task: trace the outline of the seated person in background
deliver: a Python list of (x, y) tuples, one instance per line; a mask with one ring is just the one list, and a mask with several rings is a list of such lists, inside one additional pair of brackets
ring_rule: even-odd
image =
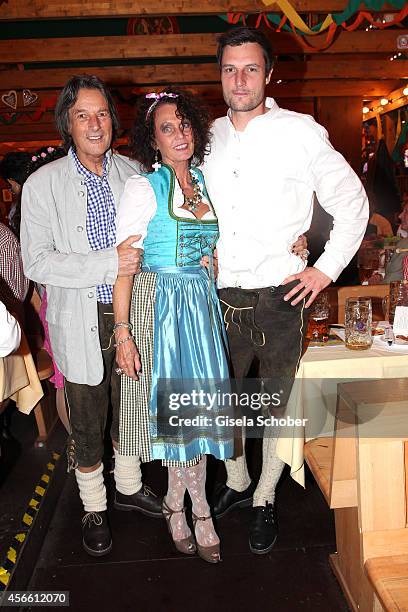
[(0, 222), (0, 298), (4, 303), (9, 311), (16, 313), (20, 321), (24, 320), (23, 311), (23, 303), (26, 297), (29, 287), (29, 281), (24, 274), (19, 241), (10, 229)]
[(19, 239), (21, 212), (21, 189), (28, 175), (27, 172), (31, 159), (31, 154), (26, 152), (12, 152), (6, 154), (0, 163), (0, 176), (9, 183), (10, 189), (13, 195), (13, 202), (8, 215), (8, 223), (10, 227)]
[[(403, 269), (403, 262), (408, 252), (399, 253), (395, 252), (388, 264), (386, 268), (383, 282), (386, 283), (397, 280), (401, 280), (404, 278)], [(399, 229), (408, 236), (408, 201), (407, 199), (404, 204), (401, 212), (398, 216), (400, 223)], [(408, 249), (408, 237), (406, 237), (400, 240), (396, 245), (397, 249)]]
[[(397, 230), (396, 235), (401, 237), (402, 238), (407, 238), (408, 236), (408, 230), (403, 228), (403, 226), (402, 221)], [(401, 219), (401, 216), (403, 213), (405, 207), (408, 206), (408, 192), (405, 192), (402, 197), (402, 212), (398, 215), (398, 219), (402, 220)]]
[(368, 193), (369, 197), (370, 215), (368, 227), (371, 225), (376, 227), (376, 232), (377, 236), (393, 236), (393, 231), (392, 226), (389, 220), (385, 217), (377, 212), (377, 207), (375, 195), (372, 193)]
[[(404, 277), (404, 272), (403, 268), (404, 262), (407, 252), (395, 252), (386, 267), (384, 278), (378, 273), (373, 274), (368, 283), (370, 284), (389, 283), (393, 281), (402, 280)], [(408, 234), (408, 201), (407, 201), (398, 217), (400, 221), (400, 230)], [(408, 237), (402, 239), (396, 244), (396, 249), (408, 249)]]
[(0, 300), (0, 357), (5, 357), (14, 351), (19, 347), (21, 338), (21, 330), (19, 324), (15, 318), (9, 313), (4, 304)]

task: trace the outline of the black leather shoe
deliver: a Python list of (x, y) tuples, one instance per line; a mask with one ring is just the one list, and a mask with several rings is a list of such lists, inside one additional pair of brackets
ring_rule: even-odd
[(238, 492), (225, 485), (219, 486), (214, 495), (213, 510), (214, 515), (218, 518), (220, 518), (232, 510), (249, 506), (252, 504), (253, 493), (255, 489), (255, 484), (251, 483), (248, 488), (241, 492)]
[(83, 545), (84, 548), (87, 553), (93, 556), (102, 556), (108, 554), (112, 548), (112, 541), (110, 528), (108, 522), (106, 511), (102, 511), (98, 512), (87, 512), (82, 519)]
[(159, 518), (163, 518), (162, 509), (162, 498), (157, 496), (150, 488), (145, 485), (144, 484), (138, 492), (131, 495), (125, 495), (116, 490), (115, 494), (114, 507), (119, 510), (126, 511), (137, 511), (151, 517)]
[(269, 552), (275, 544), (277, 537), (277, 523), (273, 505), (266, 503), (265, 506), (254, 507), (252, 511), (252, 518), (249, 530), (249, 546), (252, 553), (259, 554), (265, 554)]

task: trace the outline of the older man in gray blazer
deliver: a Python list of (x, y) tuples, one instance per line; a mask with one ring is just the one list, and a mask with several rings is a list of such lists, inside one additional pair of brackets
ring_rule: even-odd
[(111, 151), (111, 145), (118, 127), (118, 118), (113, 101), (103, 82), (93, 76), (72, 76), (62, 91), (56, 106), (56, 122), (69, 155), (38, 169), (25, 183), (22, 196), (21, 242), (25, 274), (31, 279), (46, 286), (48, 302), (47, 318), (55, 361), (67, 380), (65, 387), (71, 426), (71, 435), (68, 453), (70, 467), (74, 468), (85, 513), (83, 520), (83, 546), (88, 553), (97, 556), (106, 554), (111, 550), (112, 542), (107, 515), (106, 493), (102, 471), (103, 441), (109, 406), (113, 406), (111, 435), (115, 451), (115, 479), (116, 485), (115, 508), (136, 510), (151, 516), (162, 517), (160, 500), (142, 483), (139, 458), (121, 456), (116, 449), (119, 433), (120, 377), (115, 371), (115, 333), (112, 302), (112, 286), (118, 276), (137, 273), (140, 268), (140, 251), (130, 246), (138, 237), (132, 236), (116, 248), (116, 209), (126, 181), (137, 169), (136, 163)]

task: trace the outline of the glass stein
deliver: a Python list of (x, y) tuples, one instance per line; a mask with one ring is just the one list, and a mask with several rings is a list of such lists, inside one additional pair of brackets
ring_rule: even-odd
[(372, 344), (372, 305), (371, 298), (365, 297), (360, 298), (347, 298), (345, 308), (345, 344), (348, 349), (355, 350), (365, 350), (370, 348)]
[(330, 306), (329, 295), (327, 291), (323, 291), (318, 294), (310, 308), (307, 332), (306, 333), (306, 338), (310, 341), (326, 342), (329, 338), (329, 325), (328, 325), (330, 310)]
[(390, 282), (390, 286), (389, 295), (383, 298), (383, 310), (386, 319), (387, 317), (389, 322), (392, 326), (394, 323), (395, 312), (397, 306), (406, 307), (408, 306), (408, 281), (400, 280)]

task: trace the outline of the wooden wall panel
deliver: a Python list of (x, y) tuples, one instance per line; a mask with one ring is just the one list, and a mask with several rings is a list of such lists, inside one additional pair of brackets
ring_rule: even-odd
[[(29, 63), (53, 61), (77, 61), (115, 59), (153, 58), (214, 56), (216, 49), (216, 34), (170, 34), (161, 36), (102, 36), (71, 38), (53, 38), (14, 40), (0, 40), (0, 58), (3, 63)], [(291, 34), (272, 32), (268, 35), (277, 54), (314, 53), (324, 54), (347, 53), (353, 54), (362, 52), (373, 53), (394, 53), (397, 49), (397, 36), (408, 33), (400, 30), (384, 30), (382, 31), (341, 31), (330, 47), (322, 51), (314, 47), (325, 42), (327, 34), (302, 39)]]
[(342, 154), (359, 175), (361, 171), (361, 150), (362, 100), (358, 97), (334, 97), (330, 98), (319, 98), (317, 105), (317, 119), (328, 131), (330, 140), (335, 148), (342, 153)]
[[(219, 82), (220, 78), (219, 69), (216, 63), (170, 64), (158, 64), (134, 66), (87, 67), (75, 68), (64, 68), (21, 70), (0, 70), (1, 82), (10, 89), (32, 88), (37, 90), (63, 87), (66, 82), (72, 75), (82, 73), (94, 74), (111, 85), (147, 84), (201, 82)], [(278, 61), (274, 68), (273, 75), (273, 80), (320, 79), (342, 79), (384, 80), (408, 78), (408, 60), (390, 62), (389, 60), (341, 61), (332, 58), (331, 63), (324, 60), (308, 61)]]
[[(11, 0), (0, 6), (0, 19), (8, 20), (45, 18), (94, 17), (133, 17), (139, 15), (164, 15), (225, 14), (229, 12), (235, 12), (254, 13), (265, 10), (265, 4), (260, 0), (203, 0), (199, 2), (192, 0), (92, 0), (85, 2), (78, 0), (70, 0), (69, 3), (63, 0)], [(344, 0), (291, 0), (291, 4), (298, 12), (315, 13), (327, 13), (344, 10)], [(278, 6), (272, 1), (267, 10), (279, 10)]]

